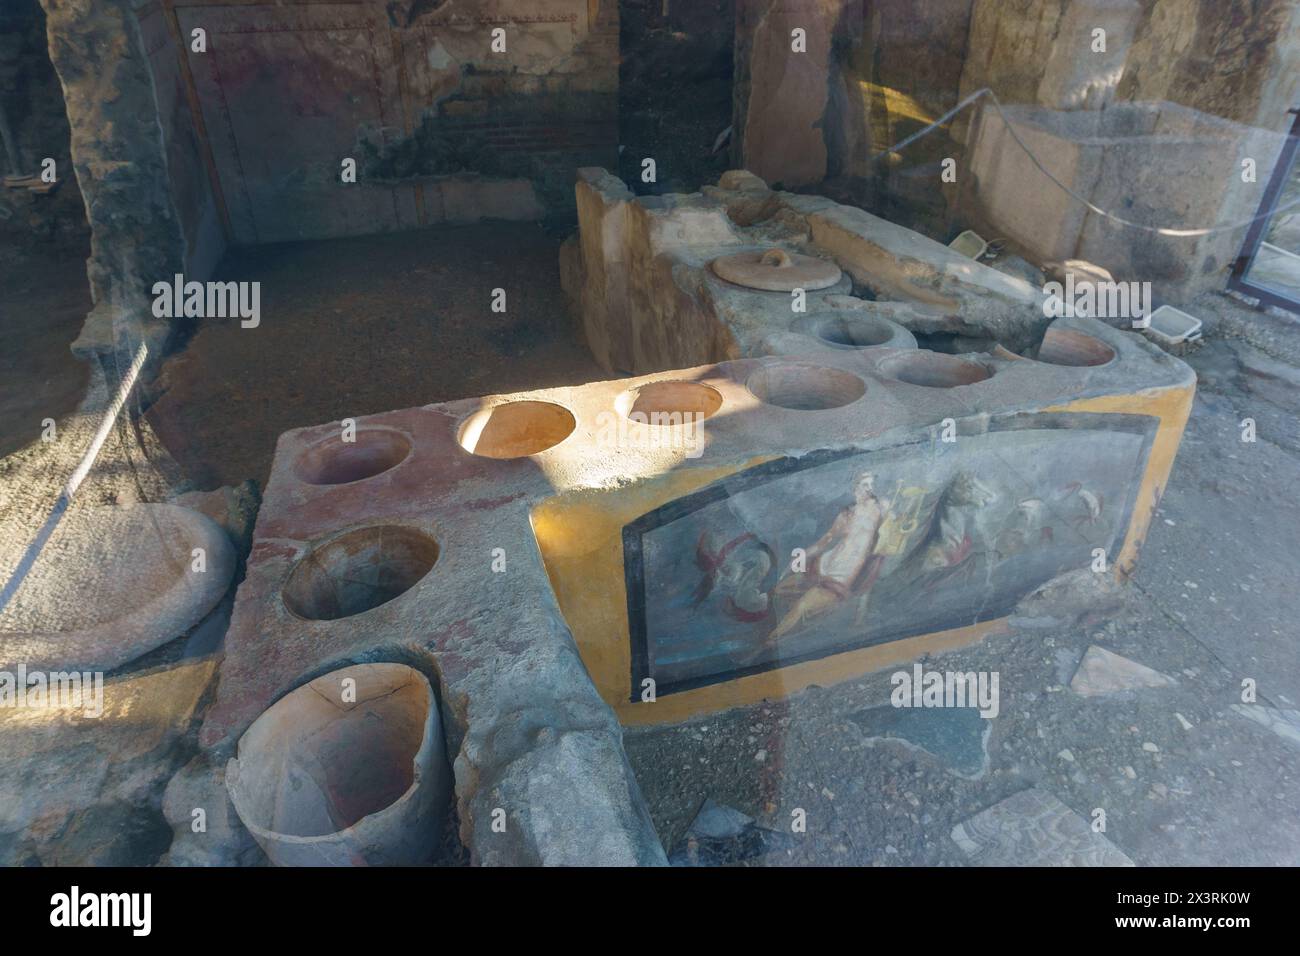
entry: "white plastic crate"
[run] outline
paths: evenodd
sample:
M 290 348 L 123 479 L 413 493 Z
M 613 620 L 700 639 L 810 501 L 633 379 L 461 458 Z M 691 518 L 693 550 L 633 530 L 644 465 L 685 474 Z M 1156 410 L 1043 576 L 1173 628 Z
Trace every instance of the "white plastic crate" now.
M 1199 340 L 1202 333 L 1202 321 L 1169 305 L 1164 305 L 1153 311 L 1149 318 L 1149 324 L 1144 331 L 1152 338 L 1164 345 L 1173 346 Z
M 949 248 L 973 259 L 978 260 L 983 257 L 988 248 L 988 242 L 972 230 L 965 230 L 949 243 Z

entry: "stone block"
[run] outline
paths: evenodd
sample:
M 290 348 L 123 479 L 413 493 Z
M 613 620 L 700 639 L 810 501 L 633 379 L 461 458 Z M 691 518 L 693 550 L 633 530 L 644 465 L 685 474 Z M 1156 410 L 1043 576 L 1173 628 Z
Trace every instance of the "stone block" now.
M 529 459 L 505 456 L 540 449 L 562 433 L 567 412 L 545 420 L 554 403 L 539 402 L 544 421 L 509 409 L 469 423 L 482 454 L 470 454 L 458 443 L 460 420 L 482 409 L 472 400 L 444 408 L 411 409 L 360 421 L 356 443 L 343 443 L 337 424 L 287 433 L 279 445 L 227 639 L 221 686 L 199 736 L 211 763 L 222 761 L 255 718 L 284 694 L 340 666 L 362 662 L 406 663 L 436 681 L 455 778 L 461 833 L 477 862 L 620 864 L 663 862 L 663 852 L 622 756 L 618 721 L 596 695 L 551 595 L 529 523 L 528 502 L 547 482 Z M 574 828 L 573 801 L 579 792 L 602 820 L 618 822 L 614 829 Z M 574 758 L 553 762 L 537 757 L 537 749 L 562 737 Z M 328 566 L 349 586 L 330 589 L 312 578 Z M 520 488 L 499 482 L 504 472 L 525 480 Z M 498 575 L 491 570 L 497 553 L 504 563 Z M 592 764 L 610 768 L 593 777 Z
M 1071 0 L 1064 12 L 1038 87 L 1038 103 L 1050 108 L 1070 110 L 1077 109 L 1099 110 L 1105 108 L 1114 97 L 1143 9 L 1136 0 Z
M 825 347 L 801 320 L 826 309 L 853 308 L 905 326 L 910 331 L 996 339 L 1018 350 L 1036 343 L 1046 326 L 1042 291 L 1018 278 L 993 270 L 909 229 L 825 198 L 768 190 L 753 175 L 734 170 L 697 194 L 633 198 L 620 181 L 600 170 L 581 170 L 577 187 L 581 263 L 569 262 L 562 274 L 593 353 L 610 370 L 639 373 L 783 351 Z M 789 291 L 764 291 L 721 279 L 714 262 L 739 254 L 774 255 L 776 250 L 789 257 L 816 257 L 841 267 L 841 280 L 823 288 L 808 287 L 798 299 Z M 848 296 L 856 289 L 875 300 Z
M 1248 220 L 1255 212 L 1267 174 L 1275 162 L 1285 136 L 1225 121 L 1170 102 L 1114 104 L 1104 111 L 1060 111 L 1024 105 L 1003 108 L 1021 142 L 1047 170 L 1049 179 L 1015 140 L 1004 118 L 988 105 L 982 108 L 969 136 L 970 171 L 959 201 L 964 216 L 991 232 L 1012 239 L 1037 262 L 1084 259 L 1109 271 L 1120 281 L 1150 281 L 1157 296 L 1178 303 L 1207 288 L 1222 284 L 1239 249 L 1240 231 L 1187 236 L 1151 230 L 1203 230 Z M 1094 212 L 1062 186 L 1099 208 L 1146 228 L 1123 225 Z M 1242 160 L 1254 159 L 1258 177 L 1255 183 L 1242 181 Z
M 219 692 L 200 737 L 215 760 L 277 699 L 321 674 L 359 661 L 407 663 L 439 686 L 463 839 L 481 863 L 646 863 L 664 859 L 622 751 L 620 725 L 669 722 L 840 681 L 1000 633 L 1021 600 L 1049 583 L 1096 566 L 1120 581 L 1131 572 L 1178 446 L 1196 382 L 1189 368 L 1138 337 L 1085 318 L 1046 320 L 1039 291 L 901 227 L 822 198 L 769 191 L 749 176 L 731 175 L 708 193 L 635 198 L 612 175 L 590 168 L 578 176 L 579 235 L 561 253 L 567 292 L 601 361 L 640 373 L 630 378 L 399 410 L 358 419 L 355 441 L 344 441 L 339 423 L 287 432 L 278 445 L 231 623 Z M 755 288 L 722 278 L 714 262 L 740 252 L 775 269 L 799 262 L 831 283 L 820 289 Z M 988 350 L 957 355 L 917 348 L 917 339 L 940 331 Z M 1023 356 L 1000 346 L 1024 340 Z
M 819 182 L 827 176 L 828 151 L 824 121 L 830 99 L 839 85 L 833 41 L 849 33 L 861 33 L 861 10 L 840 0 L 746 0 L 737 4 L 737 75 L 746 79 L 735 118 L 740 155 L 744 166 L 762 179 L 791 188 Z M 795 30 L 803 31 L 796 51 Z

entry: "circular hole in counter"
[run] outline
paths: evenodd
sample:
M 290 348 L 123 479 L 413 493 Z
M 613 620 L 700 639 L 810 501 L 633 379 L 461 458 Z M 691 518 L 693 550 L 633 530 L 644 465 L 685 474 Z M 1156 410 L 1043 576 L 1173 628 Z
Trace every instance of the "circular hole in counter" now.
M 831 345 L 846 348 L 867 348 L 881 346 L 893 341 L 897 334 L 897 329 L 889 323 L 867 316 L 832 316 L 816 321 L 811 331 L 820 339 Z
M 340 436 L 333 436 L 310 447 L 300 454 L 294 465 L 294 473 L 303 482 L 314 485 L 334 485 L 350 483 L 376 476 L 395 467 L 408 457 L 412 448 L 410 439 L 400 432 L 385 428 L 366 428 L 356 432 L 355 441 L 345 443 Z
M 766 366 L 755 371 L 747 379 L 746 388 L 763 403 L 793 410 L 821 410 L 842 407 L 856 401 L 865 394 L 866 384 L 861 378 L 848 372 L 829 367 L 801 364 L 780 364 Z
M 1054 328 L 1047 331 L 1035 357 L 1037 361 L 1060 366 L 1079 367 L 1092 367 L 1105 365 L 1115 360 L 1116 352 L 1112 347 L 1095 337 L 1071 330 Z
M 286 607 L 297 616 L 309 620 L 334 620 L 353 616 L 390 602 L 417 584 L 433 567 L 439 556 L 439 547 L 435 539 L 419 531 L 403 526 L 373 526 L 349 532 L 312 551 L 295 566 L 284 587 L 283 598 Z
M 675 425 L 690 421 L 695 422 L 712 416 L 723 404 L 722 394 L 711 386 L 695 382 L 675 380 L 666 380 L 648 383 L 625 391 L 615 400 L 615 408 L 623 415 L 631 420 L 650 425 Z
M 561 405 L 542 401 L 524 400 L 497 405 L 482 409 L 470 416 L 460 429 L 459 442 L 465 450 L 477 455 L 498 459 L 511 459 L 537 454 L 560 443 L 574 431 L 576 424 L 573 414 Z
M 941 353 L 918 351 L 892 360 L 881 368 L 884 373 L 902 382 L 929 388 L 950 388 L 973 384 L 990 378 L 993 373 L 981 364 Z
M 949 332 L 932 332 L 930 333 L 916 333 L 915 338 L 919 349 L 950 355 L 959 355 L 980 352 L 992 352 L 999 344 L 995 338 L 963 335 Z

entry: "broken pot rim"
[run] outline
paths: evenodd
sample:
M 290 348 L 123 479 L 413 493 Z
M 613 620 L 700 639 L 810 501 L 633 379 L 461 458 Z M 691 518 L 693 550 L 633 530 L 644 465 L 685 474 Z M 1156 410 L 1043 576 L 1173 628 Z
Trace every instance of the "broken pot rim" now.
M 632 417 L 632 406 L 643 392 L 661 386 L 682 386 L 707 392 L 716 402 L 713 409 L 703 416 L 705 420 L 721 412 L 728 403 L 728 397 L 718 385 L 705 381 L 676 377 L 670 372 L 663 377 L 633 385 L 619 392 L 614 398 L 612 404 L 613 410 L 625 420 L 633 425 L 650 428 L 681 427 L 686 422 L 658 422 L 650 420 L 644 422 Z M 697 414 L 684 410 L 677 410 L 667 414 Z M 718 382 L 731 381 L 719 378 L 713 380 Z M 598 420 L 601 413 L 597 412 Z M 653 418 L 653 412 L 648 417 Z
M 355 834 L 372 819 L 394 811 L 413 800 L 424 778 L 422 763 L 428 760 L 430 753 L 437 744 L 440 721 L 437 697 L 427 676 L 417 669 L 399 661 L 371 661 L 346 664 L 303 681 L 277 698 L 258 715 L 239 736 L 235 745 L 235 753 L 227 760 L 224 777 L 225 787 L 241 823 L 254 835 L 267 837 L 272 842 L 296 845 L 317 845 L 341 841 Z M 299 693 L 320 693 L 310 686 L 317 680 L 357 668 L 375 664 L 399 667 L 420 678 L 425 694 L 426 713 L 420 745 L 412 755 L 413 772 L 411 784 L 400 796 L 388 804 L 363 816 L 347 827 L 324 834 L 307 837 L 283 833 L 250 821 L 245 815 L 238 785 L 240 778 L 240 757 L 245 740 L 261 721 L 292 696 Z
M 1032 358 L 1011 353 L 1018 359 L 1049 367 L 1061 369 L 1095 369 L 1112 367 L 1120 362 L 1120 350 L 1114 345 L 1099 336 L 1068 326 L 1055 323 L 1048 327 L 1038 348 L 1039 354 L 1049 338 L 1054 336 L 1067 339 L 1082 340 L 1099 345 L 1110 353 L 1110 357 L 1106 361 L 1092 364 L 1082 363 L 1070 364 L 1046 361 L 1036 357 Z
M 823 364 L 811 358 L 780 355 L 756 360 L 752 366 L 744 371 L 743 377 L 735 382 L 769 413 L 794 413 L 800 415 L 811 413 L 843 412 L 863 401 L 871 390 L 870 381 L 871 375 L 832 364 Z M 849 401 L 817 408 L 802 408 L 779 404 L 763 398 L 754 388 L 754 378 L 782 371 L 802 371 L 813 376 L 821 376 L 818 380 L 823 383 L 830 377 L 855 380 L 861 387 L 859 394 Z M 863 351 L 859 350 L 830 350 L 835 351 Z
M 925 349 L 908 350 L 894 349 L 892 354 L 883 357 L 877 366 L 876 373 L 882 380 L 892 385 L 924 389 L 928 391 L 949 391 L 988 385 L 1004 368 L 1013 367 L 1014 362 L 989 360 L 990 353 L 972 353 L 952 354 Z M 932 363 L 951 366 L 964 365 L 978 368 L 986 373 L 983 377 L 971 382 L 964 382 L 951 385 L 929 385 L 908 381 L 897 375 L 897 369 L 902 366 L 921 363 Z M 1049 368 L 1051 363 L 1035 363 Z
M 809 338 L 819 345 L 837 351 L 858 352 L 875 349 L 890 349 L 906 351 L 920 350 L 914 334 L 900 323 L 883 316 L 852 308 L 825 308 L 796 317 L 788 327 L 788 332 Z M 868 345 L 853 345 L 833 341 L 825 337 L 820 330 L 825 324 L 837 321 L 851 327 L 855 325 L 874 327 L 889 333 L 887 341 Z

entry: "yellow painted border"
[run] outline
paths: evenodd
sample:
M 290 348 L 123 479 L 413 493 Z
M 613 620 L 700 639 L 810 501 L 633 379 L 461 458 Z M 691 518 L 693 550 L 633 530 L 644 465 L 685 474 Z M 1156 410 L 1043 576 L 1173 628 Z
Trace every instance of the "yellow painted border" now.
M 1149 455 L 1146 469 L 1136 497 L 1128 531 L 1119 555 L 1113 563 L 1117 576 L 1127 578 L 1134 568 L 1143 542 L 1166 486 L 1194 399 L 1195 385 L 1150 390 L 1137 393 L 1099 397 L 1046 408 L 1045 412 L 1087 412 L 1150 415 L 1160 421 Z

